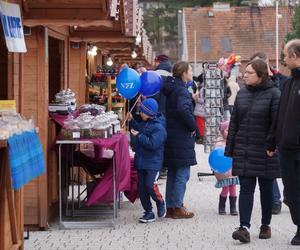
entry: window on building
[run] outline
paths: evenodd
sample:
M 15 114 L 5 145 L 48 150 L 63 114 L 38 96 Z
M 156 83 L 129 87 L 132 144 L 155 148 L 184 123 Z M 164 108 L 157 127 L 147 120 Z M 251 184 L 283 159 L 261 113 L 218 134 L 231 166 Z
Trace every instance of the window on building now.
M 207 53 L 211 52 L 211 43 L 209 38 L 207 37 L 203 37 L 205 38 L 201 38 L 201 49 L 203 53 Z
M 221 37 L 221 45 L 222 51 L 227 52 L 232 52 L 232 48 L 230 39 L 227 37 Z

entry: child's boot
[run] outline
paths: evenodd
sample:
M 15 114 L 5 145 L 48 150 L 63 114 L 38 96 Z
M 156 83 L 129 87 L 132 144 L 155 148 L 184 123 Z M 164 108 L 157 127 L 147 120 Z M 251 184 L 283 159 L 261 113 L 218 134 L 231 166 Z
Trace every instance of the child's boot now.
M 225 206 L 227 197 L 224 197 L 220 195 L 219 200 L 219 214 L 221 215 L 225 215 L 226 213 Z
M 237 197 L 230 196 L 229 198 L 230 200 L 230 214 L 234 216 L 238 215 L 237 208 L 236 210 L 236 205 Z

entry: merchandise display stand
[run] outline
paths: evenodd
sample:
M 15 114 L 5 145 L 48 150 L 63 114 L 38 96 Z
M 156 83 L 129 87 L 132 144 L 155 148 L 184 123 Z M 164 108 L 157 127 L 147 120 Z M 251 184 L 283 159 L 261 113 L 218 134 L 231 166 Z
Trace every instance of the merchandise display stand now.
M 90 101 L 98 104 L 107 106 L 107 111 L 114 111 L 119 115 L 119 119 L 124 122 L 125 116 L 125 106 L 126 102 L 124 98 L 119 95 L 116 88 L 116 74 L 114 73 L 95 73 L 91 82 L 89 89 L 90 97 L 91 95 Z
M 207 63 L 204 68 L 204 72 L 205 106 L 205 125 L 204 148 L 204 153 L 210 153 L 213 149 L 215 143 L 220 134 L 219 131 L 219 125 L 223 118 L 223 108 L 224 86 L 224 80 L 222 71 L 218 68 L 216 63 Z M 198 174 L 199 180 L 203 176 L 210 176 L 214 173 L 205 173 L 199 172 Z

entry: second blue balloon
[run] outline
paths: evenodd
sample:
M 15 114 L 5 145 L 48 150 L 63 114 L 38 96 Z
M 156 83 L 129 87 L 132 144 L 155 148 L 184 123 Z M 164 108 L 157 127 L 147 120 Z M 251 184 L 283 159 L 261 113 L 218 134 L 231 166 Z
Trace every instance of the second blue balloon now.
M 162 80 L 161 76 L 154 71 L 147 71 L 142 74 L 140 78 L 141 78 L 141 87 L 140 92 L 143 96 L 147 96 L 147 97 L 155 95 L 156 93 L 160 91 L 162 84 Z

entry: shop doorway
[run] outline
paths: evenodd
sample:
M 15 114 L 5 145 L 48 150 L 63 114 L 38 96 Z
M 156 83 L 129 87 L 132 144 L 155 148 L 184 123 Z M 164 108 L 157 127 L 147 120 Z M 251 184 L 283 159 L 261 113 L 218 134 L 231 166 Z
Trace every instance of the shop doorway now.
M 2 28 L 2 25 L 0 25 L 0 100 L 7 100 L 8 98 L 8 53 L 6 45 L 5 39 Z
M 49 36 L 48 44 L 49 72 L 49 100 L 50 102 L 55 100 L 55 94 L 59 92 L 62 89 L 63 85 L 62 73 L 63 73 L 62 69 L 63 61 L 63 41 L 50 37 Z

